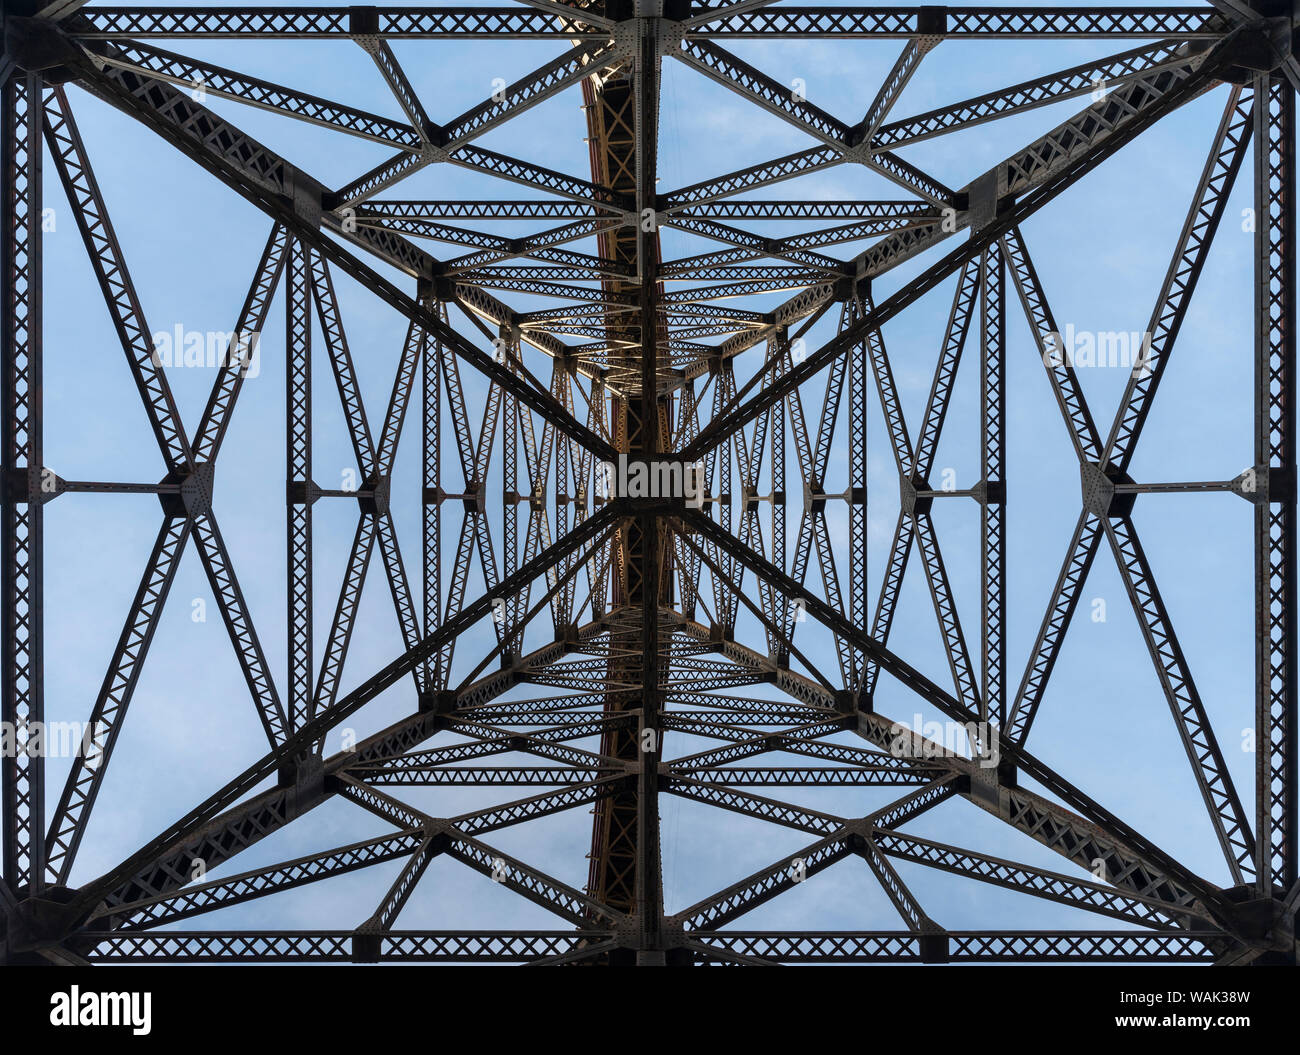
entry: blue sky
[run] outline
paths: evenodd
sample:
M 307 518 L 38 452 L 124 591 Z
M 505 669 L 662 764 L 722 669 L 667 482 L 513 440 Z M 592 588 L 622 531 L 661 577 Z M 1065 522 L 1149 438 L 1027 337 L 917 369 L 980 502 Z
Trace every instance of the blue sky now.
M 1029 742 L 1030 750 L 1187 865 L 1221 886 L 1231 883 L 1116 568 L 1103 544 Z M 193 548 L 184 556 L 75 869 L 74 884 L 99 875 L 264 753 L 266 742 Z M 1022 227 L 1058 322 L 1089 331 L 1144 330 L 1228 93 L 1221 86 L 1165 119 Z M 68 94 L 152 330 L 231 330 L 271 221 L 147 131 L 75 87 Z M 1249 816 L 1253 816 L 1253 761 L 1240 744 L 1253 719 L 1252 508 L 1231 494 L 1140 496 L 1133 516 Z M 1251 200 L 1247 159 L 1132 464 L 1137 481 L 1228 480 L 1252 462 L 1251 247 L 1240 220 Z M 46 164 L 45 204 L 56 209 L 56 230 L 45 237 L 45 463 L 65 479 L 155 481 L 164 470 L 52 164 Z M 161 518 L 152 496 L 65 495 L 46 508 L 46 720 L 86 719 Z M 1079 512 L 1078 466 L 1018 301 L 1008 296 L 1008 680 L 1014 692 Z M 283 292 L 263 331 L 261 376 L 246 383 L 218 464 L 215 509 L 281 694 L 285 693 Z M 664 63 L 659 190 L 666 191 L 813 145 L 807 136 L 677 62 Z M 665 795 L 662 812 L 667 910 L 673 912 L 814 840 L 800 833 Z M 891 115 L 899 118 L 1136 46 L 1122 41 L 946 41 L 928 55 Z M 350 42 L 160 42 L 160 46 L 398 119 L 402 115 L 366 54 Z M 784 83 L 803 78 L 809 100 L 852 124 L 865 112 L 903 43 L 722 40 L 722 45 Z M 510 81 L 565 51 L 564 41 L 430 41 L 393 44 L 433 121 L 446 121 L 491 94 L 493 77 Z M 901 923 L 864 863 L 854 857 L 744 917 L 742 929 L 901 929 Z M 905 863 L 897 867 L 931 917 L 950 929 L 1113 927 L 1112 921 Z M 350 929 L 368 916 L 402 864 L 395 862 L 185 923 L 186 928 Z M 553 916 L 449 859 L 436 859 L 398 923 L 401 928 L 563 928 Z M 901 156 L 957 188 L 1088 104 L 1084 97 L 900 150 Z M 212 98 L 210 107 L 328 185 L 341 186 L 385 158 L 385 148 Z M 377 434 L 407 326 L 397 313 L 337 271 L 335 285 L 372 427 Z M 480 139 L 481 145 L 574 175 L 588 176 L 580 91 L 573 87 Z M 951 279 L 883 328 L 914 442 L 953 294 Z M 229 874 L 382 833 L 385 825 L 347 802 L 331 800 L 211 874 Z M 486 841 L 580 888 L 585 884 L 591 817 L 580 809 L 490 835 Z M 928 813 L 907 831 L 1074 875 L 1071 864 L 961 800 Z M 939 500 L 933 513 L 970 648 L 979 646 L 979 513 L 974 501 Z M 870 605 L 873 609 L 898 508 L 896 472 L 873 386 L 868 420 Z M 314 506 L 317 656 L 321 654 L 357 515 L 354 502 L 325 499 Z M 346 692 L 402 650 L 379 558 L 371 567 L 340 691 Z M 967 487 L 979 478 L 977 333 L 971 335 L 935 464 Z M 951 683 L 920 562 L 912 561 L 900 601 L 890 647 L 946 688 Z M 314 479 L 334 488 L 354 462 L 318 327 L 315 334 Z M 394 512 L 412 585 L 419 585 L 419 402 L 414 399 L 395 464 Z M 535 192 L 447 165 L 431 166 L 379 198 L 530 198 Z M 899 190 L 861 167 L 847 165 L 742 197 L 900 199 Z M 908 789 L 798 789 L 778 797 L 848 816 L 864 816 Z M 438 817 L 525 795 L 507 789 L 394 789 Z M 413 710 L 410 680 L 400 682 L 346 723 L 364 737 Z M 1082 385 L 1103 436 L 1125 385 L 1124 370 L 1080 370 Z M 187 429 L 196 427 L 213 377 L 205 369 L 168 372 Z M 883 675 L 876 710 L 899 720 L 939 715 Z M 879 300 L 950 248 L 950 242 L 878 281 Z M 666 260 L 721 247 L 671 230 L 662 237 Z M 485 624 L 458 643 L 461 677 L 493 638 Z M 843 414 L 832 458 L 831 491 L 848 482 Z M 828 637 L 801 627 L 815 662 L 835 667 Z M 461 368 L 475 428 L 487 385 Z M 705 749 L 713 742 L 670 734 L 666 759 Z M 802 389 L 811 428 L 820 411 L 824 374 Z M 830 520 L 842 579 L 848 534 L 838 508 Z M 485 223 L 486 229 L 514 236 L 558 222 Z M 736 637 L 762 648 L 762 630 L 742 611 Z M 68 762 L 50 760 L 47 796 L 56 802 Z M 807 334 L 810 349 L 834 334 L 834 311 Z M 735 221 L 775 237 L 804 225 Z M 448 421 L 443 473 L 460 480 Z M 448 564 L 460 516 L 448 510 L 443 533 Z M 755 349 L 736 366 L 742 382 L 763 359 Z M 1092 598 L 1106 601 L 1106 622 L 1087 619 Z M 761 311 L 786 299 L 775 293 L 743 305 Z M 503 294 L 518 311 L 551 303 Z M 207 601 L 207 622 L 192 621 L 194 598 Z M 481 336 L 453 312 L 458 330 L 482 344 Z M 549 621 L 527 639 L 530 647 L 549 638 Z M 440 259 L 463 250 L 426 242 Z M 788 544 L 797 538 L 797 509 L 790 510 Z M 475 568 L 466 597 L 483 591 Z M 863 245 L 827 249 L 843 259 Z

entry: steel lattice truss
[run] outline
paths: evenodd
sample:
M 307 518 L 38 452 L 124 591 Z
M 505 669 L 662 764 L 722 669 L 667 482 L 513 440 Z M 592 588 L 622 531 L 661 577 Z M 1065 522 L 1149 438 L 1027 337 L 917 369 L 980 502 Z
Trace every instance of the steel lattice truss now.
M 2 762 L 6 953 L 16 962 L 476 961 L 677 963 L 1095 961 L 1294 962 L 1297 888 L 1295 402 L 1295 61 L 1290 3 L 1260 0 L 1145 8 L 779 7 L 769 1 L 531 0 L 503 8 L 177 6 L 173 9 L 9 0 L 3 66 L 3 720 L 42 721 L 43 621 L 43 506 L 66 492 L 128 491 L 159 498 L 162 522 L 89 719 L 106 732 L 98 759 L 76 758 L 62 792 L 45 797 L 45 759 L 16 751 Z M 1006 329 L 1025 319 L 1044 353 L 1057 326 L 1020 225 L 1160 119 L 1209 92 L 1223 113 L 1151 316 L 1151 370 L 1131 377 L 1118 408 L 1089 406 L 1072 366 L 1043 362 L 1082 473 L 1082 507 L 1023 675 L 1006 655 Z M 236 357 L 220 368 L 199 423 L 182 422 L 75 118 L 85 92 L 118 108 L 266 214 L 268 226 L 235 331 L 259 331 L 277 297 L 287 317 L 287 670 L 270 669 L 222 537 L 211 485 L 244 376 Z M 267 739 L 264 756 L 99 878 L 71 885 L 72 870 L 183 550 L 197 548 Z M 1165 851 L 1034 752 L 1033 728 L 1090 566 L 1113 555 L 1233 882 L 1215 885 Z M 1254 183 L 1255 466 L 1234 480 L 1191 484 L 1133 480 L 1128 469 L 1235 181 Z M 1253 672 L 1256 788 L 1236 788 L 1130 515 L 1137 494 L 1183 489 L 1237 492 L 1254 515 L 1257 662 Z M 64 189 L 167 470 L 161 483 L 69 481 L 46 472 L 42 456 L 42 166 Z M 656 189 L 663 60 L 682 62 L 808 134 L 810 148 L 688 187 Z M 801 831 L 808 845 L 673 915 L 663 909 L 658 803 L 669 794 Z M 951 38 L 1114 38 L 1112 57 L 905 118 L 893 104 L 927 55 Z M 223 39 L 349 39 L 369 54 L 404 116 L 390 119 L 167 50 Z M 728 51 L 731 38 L 898 40 L 899 59 L 858 121 L 833 116 Z M 568 50 L 456 118 L 420 100 L 392 49 L 395 41 L 505 39 L 560 40 Z M 395 929 L 401 910 L 435 856 L 448 855 L 555 914 L 554 930 L 422 933 Z M 902 920 L 895 931 L 803 933 L 741 931 L 745 913 L 845 858 L 860 858 Z M 905 885 L 895 863 L 910 862 L 1097 914 L 1097 930 L 952 932 Z M 393 860 L 402 867 L 387 894 L 329 932 L 187 930 L 185 920 Z M 388 147 L 391 160 L 335 189 L 244 134 L 187 90 L 198 82 L 211 94 Z M 896 156 L 896 148 L 1076 97 L 1077 114 L 957 189 Z M 581 86 L 591 147 L 591 177 L 578 179 L 478 145 L 478 139 L 558 92 Z M 193 858 L 213 868 L 337 796 L 384 820 L 390 834 L 215 880 L 190 881 Z M 410 323 L 387 407 L 364 406 L 334 279 L 357 281 Z M 954 293 L 923 419 L 906 421 L 880 327 L 944 282 Z M 580 890 L 492 846 L 493 832 L 579 807 L 594 815 L 589 882 Z M 906 833 L 907 822 L 960 798 L 1061 855 L 1061 873 Z M 878 398 L 903 499 L 883 582 L 867 587 L 866 413 Z M 931 510 L 954 493 L 979 505 L 982 600 L 977 641 L 961 623 Z M 964 350 L 979 376 L 981 479 L 957 492 L 934 488 L 935 454 Z M 392 663 L 339 691 L 363 584 L 376 549 L 403 633 Z M 952 680 L 939 685 L 890 651 L 890 632 L 904 571 L 915 554 L 927 584 Z M 874 707 L 882 673 L 956 723 L 989 723 L 1000 764 L 939 749 Z M 746 193 L 836 165 L 861 165 L 897 185 L 897 201 L 747 200 Z M 325 490 L 312 481 L 312 404 L 339 393 L 361 484 L 355 492 Z M 401 437 L 424 449 L 419 584 L 406 571 L 390 508 L 392 467 Z M 665 469 L 702 465 L 703 502 L 601 491 L 597 467 L 622 456 Z M 530 200 L 404 200 L 401 181 L 427 166 L 458 166 L 538 192 Z M 323 737 L 392 685 L 408 692 L 409 716 L 340 754 L 322 755 Z M 781 801 L 783 787 L 897 787 L 900 798 L 868 815 L 838 816 Z M 360 505 L 346 568 L 312 566 L 313 507 L 341 499 Z M 437 786 L 510 788 L 491 809 L 434 817 L 403 801 L 404 788 Z M 873 280 L 939 244 L 943 253 L 888 297 L 873 298 Z M 719 248 L 687 259 L 662 259 L 660 228 L 711 238 Z M 491 625 L 497 646 L 452 672 L 458 636 Z M 806 233 L 771 239 L 737 225 L 772 218 L 806 221 Z M 537 220 L 531 237 L 483 234 L 474 221 Z M 802 354 L 803 333 L 838 316 L 838 335 Z M 716 742 L 684 757 L 665 748 L 680 733 Z M 746 297 L 786 291 L 777 310 L 746 310 Z M 501 297 L 548 297 L 546 310 L 516 311 Z M 848 546 L 831 543 L 830 509 L 848 521 Z M 832 247 L 866 239 L 869 247 L 847 260 Z M 312 378 L 313 344 L 333 376 Z M 322 612 L 313 583 L 338 599 Z M 832 646 L 811 656 L 814 629 Z M 466 589 L 474 566 L 489 588 Z M 568 247 L 595 238 L 597 255 Z

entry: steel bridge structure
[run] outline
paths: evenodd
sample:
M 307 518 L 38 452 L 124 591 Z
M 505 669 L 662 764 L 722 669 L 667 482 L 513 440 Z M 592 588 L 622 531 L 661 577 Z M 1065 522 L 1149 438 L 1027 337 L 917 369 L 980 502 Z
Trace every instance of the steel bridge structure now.
M 46 504 L 75 492 L 128 492 L 161 505 L 156 536 L 99 692 L 80 717 L 102 734 L 47 793 L 45 756 L 18 748 L 3 757 L 3 949 L 9 963 L 508 962 L 547 964 L 1114 962 L 1296 963 L 1297 882 L 1296 603 L 1296 16 L 1290 0 L 1216 0 L 1173 7 L 787 6 L 773 0 L 527 0 L 503 7 L 186 5 L 135 7 L 70 0 L 6 0 L 4 22 L 1 224 L 3 362 L 0 676 L 5 727 L 20 734 L 44 721 L 45 628 L 43 526 Z M 269 664 L 219 526 L 219 456 L 247 371 L 235 348 L 219 367 L 201 421 L 183 423 L 76 119 L 89 93 L 178 151 L 189 179 L 220 181 L 267 217 L 235 334 L 259 331 L 277 297 L 285 307 L 286 670 Z M 1221 115 L 1151 315 L 1148 369 L 1133 372 L 1117 408 L 1090 406 L 1073 365 L 1052 353 L 1057 324 L 1021 225 L 1165 117 L 1209 94 Z M 260 758 L 98 877 L 72 871 L 184 550 L 196 548 L 267 742 Z M 1212 883 L 1120 817 L 1113 789 L 1072 784 L 1032 733 L 1091 566 L 1115 560 L 1201 800 L 1230 881 Z M 1234 185 L 1254 186 L 1254 464 L 1235 479 L 1193 483 L 1133 479 L 1130 464 Z M 165 467 L 159 482 L 66 480 L 43 462 L 42 351 L 44 182 L 62 187 L 141 401 Z M 1256 664 L 1236 679 L 1256 739 L 1254 788 L 1237 788 L 1131 516 L 1138 495 L 1171 491 L 1233 492 L 1253 527 Z M 1007 455 L 1006 329 L 1028 323 L 1081 473 L 1077 518 L 1023 673 L 1007 656 Z M 660 81 L 668 61 L 683 63 L 807 135 L 808 148 L 686 187 L 661 189 Z M 665 910 L 659 804 L 671 795 L 801 832 L 806 846 L 674 913 Z M 1110 57 L 906 117 L 894 105 L 911 78 L 947 40 L 1113 39 Z M 184 55 L 188 41 L 352 41 L 371 58 L 402 115 L 390 118 Z M 732 40 L 896 41 L 899 58 L 859 115 L 835 116 L 727 49 Z M 456 117 L 421 99 L 394 51 L 412 41 L 558 41 L 563 53 Z M 549 931 L 413 931 L 395 925 L 429 864 L 444 854 L 554 914 Z M 745 913 L 853 857 L 898 912 L 895 929 L 812 933 L 744 930 Z M 903 882 L 901 862 L 1094 913 L 1093 929 L 954 931 Z M 331 930 L 215 930 L 204 915 L 390 861 L 401 863 L 390 889 Z M 342 187 L 328 186 L 213 112 L 212 99 L 239 103 L 386 147 L 391 158 Z M 1073 116 L 956 189 L 898 156 L 899 148 L 1074 98 Z M 213 870 L 336 797 L 385 821 L 387 835 L 196 883 L 191 861 Z M 408 326 L 387 406 L 365 407 L 335 286 L 338 275 L 363 286 Z M 881 328 L 944 283 L 953 292 L 924 417 L 907 421 Z M 493 846 L 493 832 L 582 807 L 593 816 L 588 881 L 572 885 Z M 1060 855 L 1060 872 L 908 833 L 908 822 L 962 801 Z M 527 111 L 566 88 L 582 92 L 591 169 L 580 178 L 528 162 Z M 956 490 L 935 487 L 935 456 L 962 357 L 978 375 L 980 478 Z M 879 400 L 901 503 L 882 582 L 868 583 L 867 412 Z M 980 521 L 980 610 L 963 626 L 931 512 L 955 496 L 975 503 Z M 907 566 L 926 580 L 949 678 L 938 684 L 890 649 L 891 624 Z M 402 638 L 387 666 L 342 679 L 364 581 L 378 549 L 371 590 L 390 591 Z M 313 401 L 339 394 L 360 486 L 335 492 L 312 480 Z M 861 166 L 897 187 L 893 200 L 772 199 L 747 193 L 840 165 Z M 418 584 L 406 570 L 394 524 L 393 462 L 402 437 L 423 450 Z M 876 707 L 886 681 L 973 733 L 970 752 L 948 751 Z M 426 167 L 467 169 L 529 198 L 403 199 L 402 181 Z M 313 507 L 357 502 L 355 538 L 344 569 L 313 567 Z M 336 754 L 323 752 L 324 737 L 394 685 L 409 700 L 406 717 Z M 794 787 L 896 788 L 883 809 L 845 817 L 783 801 Z M 403 791 L 441 786 L 501 788 L 497 805 L 453 816 L 427 815 Z M 660 251 L 664 229 L 712 240 L 716 250 L 675 260 Z M 619 487 L 604 467 L 622 460 L 664 488 Z M 489 652 L 455 659 L 456 642 L 476 626 L 495 635 Z M 505 124 L 518 129 L 518 154 L 487 150 L 477 140 Z M 483 221 L 536 220 L 527 238 L 484 233 Z M 743 223 L 805 221 L 804 233 L 769 238 Z M 714 742 L 688 755 L 667 749 L 684 735 Z M 838 328 L 824 343 L 804 338 L 823 317 Z M 779 291 L 776 310 L 744 305 Z

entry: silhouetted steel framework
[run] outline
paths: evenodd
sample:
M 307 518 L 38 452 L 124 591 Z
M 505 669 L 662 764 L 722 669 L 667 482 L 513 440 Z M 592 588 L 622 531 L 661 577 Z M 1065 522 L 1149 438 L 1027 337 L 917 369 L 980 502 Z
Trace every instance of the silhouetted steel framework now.
M 75 759 L 61 794 L 46 801 L 44 758 L 12 752 L 3 759 L 3 894 L 8 958 L 18 962 L 464 961 L 589 962 L 1141 961 L 1294 962 L 1297 887 L 1295 404 L 1295 14 L 1288 0 L 1129 8 L 781 7 L 769 0 L 690 4 L 689 0 L 535 0 L 500 8 L 218 6 L 146 8 L 7 0 L 3 68 L 3 720 L 18 727 L 43 720 L 43 506 L 65 492 L 126 491 L 159 497 L 163 520 L 89 720 L 105 731 L 98 754 Z M 1045 367 L 1081 469 L 1082 507 L 1023 677 L 1011 682 L 1004 651 L 1006 328 L 1017 300 L 1044 354 L 1057 327 L 1020 224 L 1167 114 L 1211 91 L 1223 112 L 1150 320 L 1150 370 L 1135 373 L 1103 432 L 1068 362 Z M 211 505 L 213 473 L 243 379 L 237 357 L 221 365 L 198 427 L 181 422 L 73 114 L 80 90 L 134 118 L 268 215 L 271 224 L 235 332 L 260 331 L 279 286 L 287 316 L 287 673 L 269 669 Z M 1088 571 L 1101 548 L 1112 550 L 1234 884 L 1209 883 L 1031 753 L 1030 734 Z M 68 880 L 183 549 L 196 546 L 267 736 L 267 754 L 98 879 L 73 887 Z M 1129 465 L 1234 183 L 1244 167 L 1255 188 L 1255 465 L 1233 481 L 1167 484 L 1132 480 Z M 1254 810 L 1235 788 L 1130 515 L 1138 493 L 1228 490 L 1253 506 L 1256 616 Z M 42 462 L 42 166 L 65 190 L 167 469 L 160 484 L 64 481 Z M 656 190 L 660 75 L 665 56 L 684 63 L 813 137 L 816 146 L 686 188 Z M 663 911 L 658 800 L 667 793 L 807 832 L 809 846 L 673 915 Z M 1129 51 L 908 118 L 896 118 L 893 104 L 926 55 L 947 39 L 1140 39 Z M 401 107 L 402 121 L 325 100 L 145 43 L 226 39 L 352 39 L 370 55 Z M 727 39 L 901 40 L 901 56 L 860 121 L 841 121 L 727 51 Z M 458 117 L 431 119 L 391 49 L 396 40 L 566 40 L 571 48 Z M 366 920 L 315 933 L 154 928 L 393 859 L 406 864 Z M 561 925 L 537 932 L 422 932 L 393 929 L 414 887 L 437 854 L 455 858 L 556 914 Z M 892 863 L 901 859 L 1100 914 L 1102 930 L 950 932 L 910 892 Z M 726 926 L 834 862 L 860 856 L 903 920 L 892 932 L 772 933 Z M 207 109 L 203 91 L 391 147 L 391 159 L 343 188 L 328 188 Z M 957 190 L 897 157 L 896 147 L 1080 96 L 1079 113 Z M 214 881 L 190 882 L 190 862 L 222 863 L 336 795 L 391 823 L 392 834 Z M 390 400 L 376 429 L 362 401 L 331 276 L 347 274 L 410 321 Z M 476 140 L 558 91 L 581 83 L 591 148 L 590 181 L 477 146 Z M 880 327 L 949 278 L 956 289 L 923 420 L 905 422 Z M 1076 878 L 905 833 L 905 823 L 959 796 L 1080 866 Z M 594 809 L 589 885 L 580 891 L 489 845 L 493 831 L 578 807 Z M 982 479 L 955 492 L 933 488 L 934 457 L 964 346 L 978 340 Z M 880 398 L 903 501 L 873 613 L 867 579 L 866 413 L 871 386 Z M 979 504 L 983 572 L 978 650 L 966 643 L 930 511 L 954 494 Z M 882 671 L 956 722 L 993 722 L 1000 764 L 935 751 L 873 706 Z M 404 638 L 398 657 L 345 694 L 338 689 L 363 582 L 377 547 Z M 312 339 L 328 354 L 362 481 L 356 492 L 322 490 L 312 480 Z M 359 502 L 359 519 L 322 656 L 313 653 L 312 506 L 342 497 Z M 922 561 L 953 683 L 934 684 L 888 648 L 895 601 L 913 551 Z M 421 590 L 411 587 L 390 513 L 392 461 L 408 415 L 423 443 Z M 899 185 L 898 201 L 745 200 L 744 192 L 840 164 L 860 164 Z M 545 194 L 532 200 L 418 201 L 379 196 L 428 165 L 459 165 Z M 597 466 L 622 454 L 665 473 L 702 463 L 703 503 L 600 492 Z M 745 789 L 873 785 L 905 788 L 904 797 L 867 816 L 835 817 Z M 388 687 L 410 679 L 410 716 L 343 753 L 322 757 L 323 736 Z M 397 797 L 414 784 L 530 789 L 506 804 L 452 817 L 429 816 Z M 479 621 L 494 627 L 497 645 L 464 679 L 450 679 L 456 638 Z M 884 299 L 873 299 L 872 280 L 943 241 L 954 247 Z M 666 226 L 718 241 L 716 253 L 661 260 L 658 230 Z M 526 238 L 497 237 L 463 225 L 503 217 L 560 222 Z M 798 644 L 804 621 L 828 631 L 839 667 L 825 671 Z M 762 238 L 731 221 L 808 219 L 804 235 Z M 680 758 L 661 750 L 673 732 L 716 739 L 718 747 Z M 802 334 L 832 310 L 839 335 L 803 355 Z M 837 564 L 826 512 L 842 502 L 850 532 Z M 558 308 L 518 313 L 497 292 L 554 297 Z M 743 296 L 790 290 L 776 311 L 744 311 Z M 734 638 L 741 606 L 766 635 L 745 645 Z M 483 407 L 468 406 L 464 368 L 486 378 Z M 810 766 L 752 764 L 767 751 L 808 757 Z M 757 682 L 781 689 L 783 703 L 734 694 Z M 823 250 L 869 237 L 870 248 L 845 261 Z M 546 621 L 548 645 L 525 651 L 522 631 Z M 462 246 L 462 255 L 435 259 L 415 238 Z M 737 377 L 737 354 L 765 349 L 750 377 Z M 453 566 L 442 566 L 443 530 L 459 532 Z M 466 596 L 476 549 L 487 592 Z M 824 403 L 805 409 L 811 380 L 826 375 Z M 536 698 L 501 702 L 519 684 L 546 687 Z M 473 323 L 473 341 L 450 326 L 452 310 Z M 565 248 L 595 235 L 599 256 Z M 439 464 L 447 435 L 461 464 Z M 826 740 L 849 730 L 862 748 Z

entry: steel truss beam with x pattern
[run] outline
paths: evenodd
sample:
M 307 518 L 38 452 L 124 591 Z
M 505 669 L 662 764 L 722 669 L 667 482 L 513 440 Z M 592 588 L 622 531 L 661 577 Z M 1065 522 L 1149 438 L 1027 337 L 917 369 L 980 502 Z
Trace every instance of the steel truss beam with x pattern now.
M 1285 0 L 1137 7 L 782 7 L 777 0 L 537 0 L 496 8 L 211 5 L 196 9 L 22 0 L 5 5 L 1 138 L 0 685 L 6 748 L 1 765 L 3 954 L 12 963 L 470 962 L 652 964 L 1114 962 L 1295 963 L 1297 906 L 1296 290 L 1295 7 Z M 1104 433 L 1098 429 L 1023 232 L 1027 220 L 1151 128 L 1202 96 L 1221 101 L 1221 116 L 1149 319 L 1150 343 Z M 86 93 L 116 109 L 175 154 L 188 179 L 214 177 L 265 216 L 270 227 L 197 428 L 186 429 L 76 118 Z M 186 546 L 194 542 L 266 741 L 264 754 L 99 876 L 77 866 L 121 733 Z M 1223 860 L 1217 883 L 1120 817 L 1123 788 L 1072 783 L 1034 720 L 1053 705 L 1050 681 L 1103 539 L 1115 563 Z M 1234 479 L 1190 483 L 1134 480 L 1132 460 L 1235 187 L 1250 185 L 1254 222 L 1254 463 Z M 162 517 L 98 693 L 76 713 L 95 734 L 47 802 L 45 753 L 16 746 L 51 717 L 45 696 L 45 506 L 63 494 L 154 494 Z M 1132 516 L 1138 495 L 1232 493 L 1251 504 L 1254 565 L 1254 787 L 1238 787 Z M 62 189 L 164 465 L 158 482 L 65 480 L 44 463 L 42 314 L 59 296 L 42 258 L 46 184 Z M 261 333 L 278 298 L 285 317 L 285 670 L 269 663 L 218 524 L 213 480 L 249 368 L 247 335 Z M 1008 652 L 1008 519 L 1020 514 L 1009 452 L 1008 350 L 1023 313 L 1080 470 L 1082 508 L 1021 677 Z M 661 88 L 670 58 L 805 135 L 805 149 L 675 189 L 659 190 Z M 665 905 L 661 804 L 670 797 L 803 833 L 807 845 L 675 912 Z M 906 86 L 942 61 L 947 40 L 1115 40 L 1114 54 L 902 117 Z M 185 55 L 187 42 L 353 41 L 392 98 L 390 117 Z M 855 115 L 835 115 L 727 49 L 730 41 L 897 41 L 898 59 Z M 459 115 L 435 113 L 393 51 L 424 40 L 553 40 L 560 53 Z M 558 918 L 550 930 L 400 930 L 398 921 L 437 857 L 467 866 Z M 746 931 L 732 925 L 770 900 L 848 859 L 899 924 L 892 930 Z M 906 882 L 924 868 L 1104 917 L 1093 930 L 956 930 Z M 216 114 L 206 95 L 389 150 L 388 160 L 333 188 Z M 959 188 L 947 186 L 898 151 L 1073 99 L 1074 115 Z M 247 930 L 238 906 L 379 865 L 392 873 L 352 918 L 318 931 Z M 554 96 L 581 88 L 590 170 L 568 175 L 477 142 Z M 922 416 L 910 423 L 882 327 L 948 281 L 953 291 Z M 593 815 L 585 890 L 494 847 L 492 833 L 584 807 Z M 386 404 L 366 406 L 338 276 L 372 294 L 406 326 Z M 383 834 L 238 872 L 239 854 L 330 802 L 369 813 Z M 1060 872 L 903 830 L 920 816 L 973 808 L 1064 858 Z M 868 418 L 877 401 L 901 502 L 879 583 L 869 573 Z M 969 359 L 976 355 L 979 480 L 936 488 L 937 450 Z M 906 573 L 916 554 L 939 634 L 941 685 L 891 646 Z M 933 507 L 956 496 L 978 505 L 979 605 L 962 614 Z M 379 671 L 347 665 L 376 549 L 401 637 Z M 315 410 L 336 389 L 358 485 L 330 490 L 314 479 Z M 420 436 L 419 575 L 408 575 L 397 536 L 411 499 L 393 485 L 402 436 Z M 357 502 L 357 524 L 342 572 L 324 569 L 314 547 L 316 503 Z M 887 200 L 800 196 L 797 180 L 844 165 L 888 182 Z M 326 737 L 391 688 L 407 716 L 328 756 Z M 476 175 L 483 196 L 465 200 L 401 198 L 407 177 L 449 166 Z M 409 788 L 516 788 L 515 794 L 444 816 L 413 805 Z M 969 735 L 958 750 L 882 713 L 899 698 L 925 704 Z M 608 469 L 621 459 L 678 484 L 666 494 L 618 490 Z M 846 808 L 810 808 L 778 796 L 778 788 L 836 787 Z M 712 243 L 689 257 L 664 258 L 662 231 Z M 538 225 L 522 238 L 480 228 L 501 220 Z M 229 909 L 214 928 L 156 930 Z M 896 788 L 865 809 L 847 788 Z M 737 224 L 803 222 L 779 238 Z

